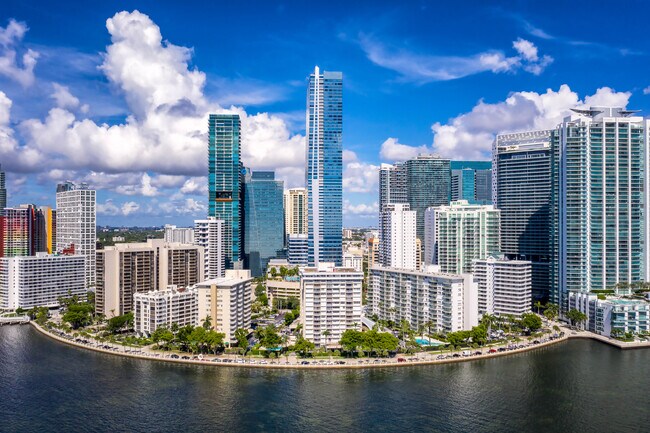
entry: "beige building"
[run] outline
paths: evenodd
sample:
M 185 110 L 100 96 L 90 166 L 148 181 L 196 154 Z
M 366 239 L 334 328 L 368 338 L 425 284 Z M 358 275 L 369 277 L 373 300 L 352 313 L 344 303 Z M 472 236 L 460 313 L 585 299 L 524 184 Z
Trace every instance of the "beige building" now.
M 198 313 L 199 323 L 203 322 L 207 316 L 211 318 L 212 329 L 225 334 L 225 341 L 235 342 L 235 331 L 239 328 L 249 329 L 251 320 L 252 291 L 251 287 L 253 279 L 249 270 L 225 270 L 225 277 L 208 280 L 197 284 L 198 298 Z
M 307 210 L 307 192 L 305 188 L 294 188 L 284 191 L 285 232 L 285 235 L 290 235 L 307 234 L 308 213 Z
M 299 301 L 300 299 L 300 282 L 298 277 L 294 277 L 294 281 L 283 279 L 268 279 L 266 282 L 267 293 L 270 305 L 274 305 L 274 300 L 277 299 L 287 300 L 290 298 L 294 298 Z
M 204 251 L 202 246 L 174 243 L 167 243 L 161 239 L 151 239 L 144 243 L 128 243 L 120 244 L 97 251 L 96 313 L 110 317 L 125 314 L 133 310 L 133 294 L 140 292 L 155 291 L 173 285 L 182 288 L 193 286 L 203 279 L 204 271 Z

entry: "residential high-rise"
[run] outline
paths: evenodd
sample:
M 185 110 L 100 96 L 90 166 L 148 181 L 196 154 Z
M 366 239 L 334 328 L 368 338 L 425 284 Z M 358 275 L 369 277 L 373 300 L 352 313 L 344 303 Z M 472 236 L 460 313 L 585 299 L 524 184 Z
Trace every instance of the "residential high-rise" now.
M 226 269 L 232 269 L 241 265 L 243 249 L 242 240 L 242 227 L 243 223 L 242 210 L 243 202 L 242 198 L 243 166 L 241 160 L 241 127 L 239 115 L 223 114 L 211 114 L 209 118 L 208 129 L 209 136 L 208 149 L 209 216 L 225 221 L 223 238 Z
M 393 165 L 382 163 L 379 170 L 379 211 L 381 212 L 388 203 L 408 203 L 407 176 L 405 163 L 397 163 Z
M 358 272 L 353 269 L 339 267 L 335 267 L 333 263 L 320 263 L 318 267 L 305 267 L 300 269 L 301 298 L 300 302 L 302 331 L 304 338 L 319 346 L 337 345 L 346 329 L 361 330 L 362 292 L 363 272 Z
M 366 234 L 365 258 L 368 269 L 376 264 L 379 264 L 380 246 L 379 236 L 377 232 L 373 231 Z
M 96 312 L 109 318 L 115 316 L 125 314 L 133 310 L 133 295 L 138 292 L 156 291 L 172 285 L 182 288 L 190 287 L 201 281 L 204 275 L 204 252 L 202 247 L 189 244 L 167 243 L 162 239 L 150 239 L 145 243 L 121 243 L 97 251 L 97 267 Z
M 492 195 L 495 206 L 501 212 L 501 252 L 510 260 L 529 260 L 532 264 L 532 295 L 535 300 L 546 302 L 551 295 L 551 268 L 553 227 L 550 205 L 552 187 L 552 130 L 547 130 L 498 135 L 493 145 Z M 557 302 L 556 298 L 552 296 L 551 300 Z
M 342 72 L 321 72 L 317 66 L 310 76 L 307 100 L 307 126 L 306 184 L 308 199 L 308 223 L 309 265 L 315 265 L 322 262 L 333 262 L 338 265 L 342 265 L 342 122 L 343 118 L 342 97 Z
M 417 266 L 416 249 L 416 212 L 411 210 L 409 204 L 391 203 L 387 203 L 381 211 L 380 224 L 380 263 L 385 266 L 389 267 L 414 270 Z
M 473 272 L 474 280 L 478 286 L 478 306 L 479 314 L 511 315 L 520 316 L 531 311 L 532 304 L 531 283 L 531 265 L 530 261 L 510 260 L 500 257 L 491 256 L 483 260 L 475 260 Z
M 440 271 L 444 273 L 460 274 L 472 272 L 473 260 L 486 258 L 491 254 L 499 253 L 500 248 L 499 211 L 488 205 L 470 205 L 464 200 L 452 202 L 449 206 L 441 206 L 427 209 L 426 213 L 425 264 L 436 264 L 440 266 Z
M 38 251 L 37 232 L 37 209 L 32 205 L 21 205 L 20 207 L 14 208 L 4 208 L 4 215 L 1 219 L 2 225 L 0 228 L 2 235 L 2 245 L 1 256 L 5 257 L 28 256 L 32 256 Z
M 429 328 L 431 332 L 452 332 L 470 329 L 478 323 L 477 285 L 473 282 L 471 274 L 457 275 L 437 273 L 429 269 L 421 270 L 409 270 L 378 266 L 374 266 L 370 270 L 367 299 L 367 306 L 371 314 L 377 315 L 379 319 L 399 323 L 403 320 L 407 321 L 412 329 Z
M 450 201 L 451 189 L 451 181 L 450 160 L 442 158 L 436 155 L 420 155 L 405 162 L 407 174 L 407 194 L 410 210 L 417 212 L 416 236 L 422 241 L 424 238 L 424 213 L 427 208 L 437 206 L 448 205 Z
M 178 289 L 174 286 L 169 286 L 156 291 L 138 292 L 134 294 L 134 330 L 139 335 L 150 335 L 159 328 L 164 326 L 170 329 L 173 324 L 183 327 L 187 325 L 196 326 L 200 325 L 198 313 L 198 294 L 196 288 L 184 288 Z
M 36 230 L 37 244 L 36 251 L 41 252 L 47 252 L 48 254 L 52 254 L 56 252 L 56 210 L 48 206 L 43 206 L 38 208 L 36 215 Z
M 224 276 L 225 268 L 224 251 L 223 238 L 224 222 L 214 217 L 208 217 L 208 219 L 194 221 L 194 244 L 204 247 L 204 280 L 219 278 Z
M 1 163 L 0 165 L 0 216 L 4 215 L 4 210 L 7 206 L 7 199 L 6 182 L 5 171 L 1 169 Z
M 307 192 L 305 188 L 293 188 L 288 190 L 284 191 L 283 197 L 285 221 L 285 235 L 298 234 L 307 234 L 308 228 L 307 196 Z
M 614 288 L 618 283 L 628 284 L 648 280 L 650 213 L 648 209 L 650 196 L 649 155 L 647 144 L 650 122 L 632 111 L 617 107 L 592 107 L 585 110 L 573 110 L 576 114 L 565 118 L 555 132 L 558 183 L 554 197 L 557 202 L 559 235 L 556 262 L 558 269 L 558 292 L 556 297 L 561 306 L 566 307 L 569 292 L 586 292 Z
M 73 250 L 75 254 L 80 254 L 85 256 L 86 283 L 88 287 L 95 287 L 96 263 L 96 192 L 88 187 L 86 183 L 76 184 L 69 181 L 57 185 L 56 200 L 56 248 L 58 252 Z
M 38 252 L 33 256 L 5 257 L 0 259 L 0 309 L 9 309 L 14 310 L 18 308 L 29 309 L 36 307 L 55 307 L 59 305 L 58 299 L 63 296 L 75 295 L 84 300 L 86 295 L 85 274 L 84 265 L 85 257 L 80 255 L 52 255 L 42 252 Z
M 179 228 L 174 225 L 165 225 L 164 230 L 164 238 L 165 242 L 172 243 L 183 243 L 190 244 L 194 243 L 194 228 Z
M 244 251 L 245 257 L 244 268 L 251 270 L 252 277 L 259 277 L 263 275 L 269 260 L 282 254 L 285 242 L 284 235 L 283 190 L 283 181 L 275 180 L 275 173 L 271 171 L 255 171 L 246 175 L 245 182 L 244 205 Z
M 240 328 L 247 330 L 250 328 L 251 316 L 252 294 L 251 284 L 253 279 L 248 270 L 226 270 L 224 278 L 211 279 L 197 284 L 196 288 L 198 292 L 198 314 L 199 322 L 203 322 L 209 316 L 212 329 L 225 334 L 225 341 L 232 343 L 236 342 L 235 331 Z

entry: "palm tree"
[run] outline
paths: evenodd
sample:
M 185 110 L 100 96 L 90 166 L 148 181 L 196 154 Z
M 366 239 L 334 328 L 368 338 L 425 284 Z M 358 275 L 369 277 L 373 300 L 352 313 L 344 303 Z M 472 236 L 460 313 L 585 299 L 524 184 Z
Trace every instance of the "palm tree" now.
M 540 314 L 540 310 L 543 306 L 543 305 L 540 301 L 536 301 L 534 305 L 535 308 L 537 308 L 537 312 L 538 316 Z
M 322 334 L 326 339 L 326 347 L 329 343 L 329 336 L 331 335 L 331 331 L 326 329 L 326 330 L 322 332 Z
M 492 334 L 491 333 L 491 327 L 497 320 L 496 316 L 487 313 L 482 316 L 481 321 L 486 327 L 487 325 L 488 335 Z

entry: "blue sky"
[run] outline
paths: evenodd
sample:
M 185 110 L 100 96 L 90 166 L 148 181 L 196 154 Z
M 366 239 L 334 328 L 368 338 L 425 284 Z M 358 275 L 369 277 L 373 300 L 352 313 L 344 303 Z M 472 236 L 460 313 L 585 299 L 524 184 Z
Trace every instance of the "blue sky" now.
M 650 10 L 645 2 L 627 2 L 619 7 L 605 7 L 593 2 L 425 2 L 329 2 L 317 5 L 305 2 L 222 2 L 200 5 L 189 2 L 98 2 L 89 7 L 86 2 L 37 2 L 8 0 L 0 9 L 0 160 L 7 173 L 10 206 L 30 202 L 52 206 L 56 182 L 67 179 L 87 181 L 98 189 L 98 223 L 116 225 L 189 224 L 206 213 L 206 113 L 224 111 L 241 113 L 245 129 L 243 160 L 254 169 L 275 169 L 288 186 L 303 185 L 306 79 L 315 66 L 344 73 L 344 221 L 346 225 L 376 225 L 378 164 L 402 160 L 421 152 L 434 152 L 456 159 L 488 159 L 494 133 L 553 127 L 574 106 L 611 104 L 626 105 L 647 115 L 650 104 L 649 52 L 645 18 Z

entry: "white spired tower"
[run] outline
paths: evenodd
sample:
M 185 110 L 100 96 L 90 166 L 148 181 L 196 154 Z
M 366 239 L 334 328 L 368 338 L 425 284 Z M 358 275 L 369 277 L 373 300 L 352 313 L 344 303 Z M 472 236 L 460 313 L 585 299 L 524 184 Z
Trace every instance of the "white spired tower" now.
M 87 288 L 94 288 L 96 280 L 96 191 L 90 189 L 86 183 L 76 184 L 70 181 L 57 185 L 56 200 L 57 213 L 56 218 L 56 238 L 57 252 L 74 249 L 74 253 L 85 256 L 85 276 Z

